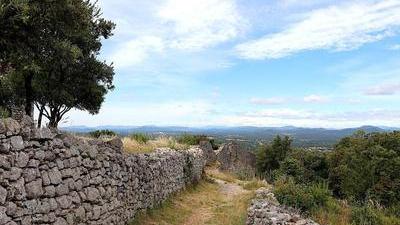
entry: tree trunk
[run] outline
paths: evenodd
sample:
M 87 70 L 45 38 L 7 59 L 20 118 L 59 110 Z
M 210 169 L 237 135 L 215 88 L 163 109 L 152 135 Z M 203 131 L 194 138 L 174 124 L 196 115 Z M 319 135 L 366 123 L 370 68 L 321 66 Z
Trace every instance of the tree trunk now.
M 33 90 L 32 83 L 33 79 L 33 75 L 34 74 L 30 73 L 25 76 L 25 114 L 33 118 L 34 114 L 34 105 Z
M 41 128 L 42 118 L 43 118 L 44 106 L 41 106 L 40 110 L 39 111 L 38 122 L 38 126 L 37 124 L 38 128 Z

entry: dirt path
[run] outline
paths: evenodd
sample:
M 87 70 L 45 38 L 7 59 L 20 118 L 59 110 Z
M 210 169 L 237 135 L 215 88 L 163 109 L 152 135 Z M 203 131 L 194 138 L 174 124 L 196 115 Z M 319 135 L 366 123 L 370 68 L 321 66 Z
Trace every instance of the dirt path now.
M 238 195 L 239 195 L 251 192 L 243 189 L 243 187 L 235 183 L 231 183 L 218 179 L 214 178 L 214 181 L 219 185 L 221 194 L 223 194 L 226 199 L 229 200 Z
M 204 180 L 198 185 L 181 193 L 174 197 L 160 208 L 139 216 L 132 224 L 149 225 L 244 225 L 247 213 L 247 208 L 251 199 L 254 195 L 254 191 L 246 190 L 241 186 L 239 181 L 229 174 L 222 173 L 213 168 L 208 168 L 206 171 L 208 179 Z

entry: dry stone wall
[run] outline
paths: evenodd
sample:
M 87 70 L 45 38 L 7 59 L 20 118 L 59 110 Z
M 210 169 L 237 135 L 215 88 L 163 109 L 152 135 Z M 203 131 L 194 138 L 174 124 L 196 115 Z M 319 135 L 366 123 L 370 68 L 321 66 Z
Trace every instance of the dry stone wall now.
M 271 189 L 265 188 L 261 188 L 256 191 L 256 198 L 252 200 L 251 204 L 248 210 L 246 225 L 319 225 L 319 224 L 309 219 L 304 219 L 298 212 L 294 210 L 281 205 L 279 203 L 275 197 Z
M 122 152 L 122 140 L 116 139 L 106 142 L 95 140 L 82 140 L 70 135 L 62 134 L 46 129 L 35 129 L 31 118 L 25 117 L 20 122 L 10 119 L 0 119 L 0 225 L 52 224 L 56 225 L 95 224 L 119 225 L 128 223 L 139 210 L 150 208 L 162 202 L 172 194 L 184 188 L 187 184 L 198 181 L 201 177 L 205 163 L 202 150 L 196 147 L 180 152 L 168 149 L 160 149 L 153 153 L 149 154 L 127 155 Z

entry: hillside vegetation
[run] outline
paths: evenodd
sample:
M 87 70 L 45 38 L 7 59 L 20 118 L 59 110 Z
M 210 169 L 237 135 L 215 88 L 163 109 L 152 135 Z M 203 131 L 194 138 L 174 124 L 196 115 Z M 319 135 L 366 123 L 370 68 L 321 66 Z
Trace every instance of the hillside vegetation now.
M 262 145 L 259 149 L 257 155 L 257 164 L 259 174 L 275 184 L 275 195 L 281 203 L 294 207 L 309 215 L 322 224 L 389 225 L 400 224 L 400 132 L 366 134 L 362 132 L 358 132 L 353 135 L 342 139 L 335 147 L 333 151 L 325 152 L 293 149 L 289 138 L 282 138 L 278 136 L 271 144 Z

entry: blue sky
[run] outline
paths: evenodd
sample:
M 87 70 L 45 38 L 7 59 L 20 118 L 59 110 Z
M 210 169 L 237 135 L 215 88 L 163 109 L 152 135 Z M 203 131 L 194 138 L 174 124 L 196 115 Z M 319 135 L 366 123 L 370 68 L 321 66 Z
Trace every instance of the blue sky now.
M 259 126 L 281 126 L 290 125 L 308 127 L 326 127 L 335 128 L 373 125 L 400 126 L 400 0 L 369 1 L 365 0 L 352 1 L 312 0 L 151 0 L 100 0 L 99 4 L 106 18 L 114 21 L 117 25 L 114 37 L 105 41 L 100 57 L 108 62 L 113 62 L 115 67 L 115 90 L 109 94 L 99 114 L 93 117 L 84 112 L 72 111 L 62 126 L 77 125 L 133 125 L 236 126 L 246 125 Z

